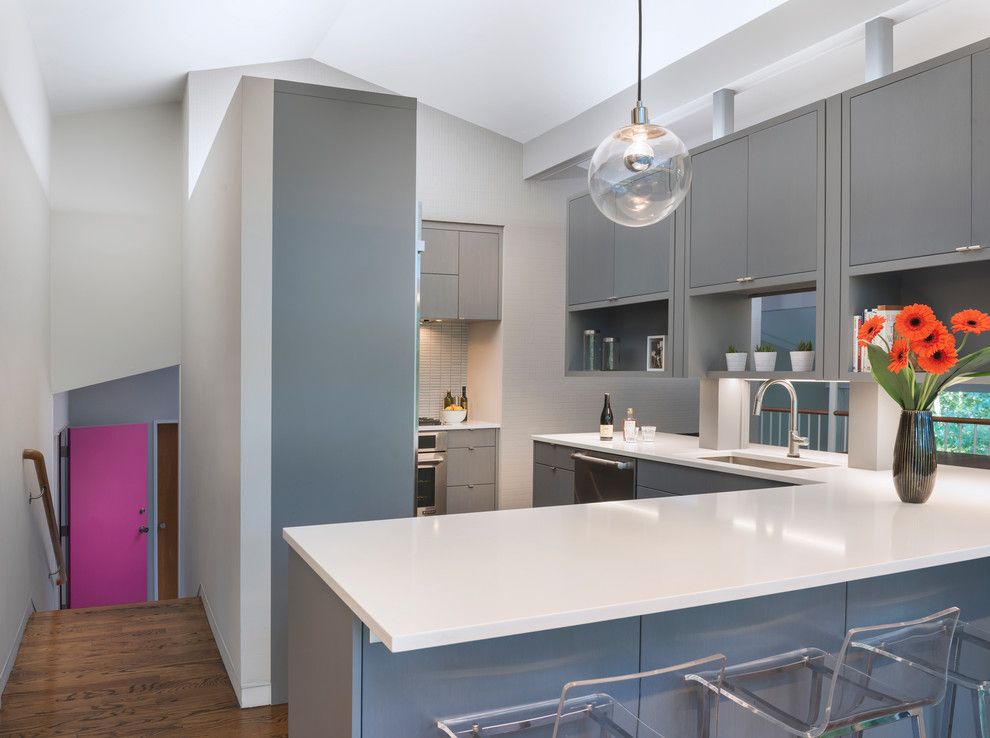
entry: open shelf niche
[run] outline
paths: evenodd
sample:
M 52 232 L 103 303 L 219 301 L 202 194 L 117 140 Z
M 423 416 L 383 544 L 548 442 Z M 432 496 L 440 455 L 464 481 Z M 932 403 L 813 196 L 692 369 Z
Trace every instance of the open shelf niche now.
M 606 374 L 611 375 L 669 377 L 673 372 L 672 336 L 669 299 L 658 299 L 649 301 L 568 311 L 566 317 L 565 376 L 593 376 Z M 618 371 L 586 371 L 583 367 L 583 332 L 591 329 L 599 331 L 601 338 L 610 336 L 619 339 L 620 355 Z M 647 371 L 647 336 L 666 335 L 665 350 L 665 367 L 663 371 Z
M 841 331 L 840 364 L 843 379 L 854 381 L 873 381 L 869 372 L 852 372 L 854 352 L 852 317 L 878 305 L 906 305 L 916 303 L 928 304 L 948 327 L 953 314 L 968 307 L 987 311 L 990 280 L 990 260 L 903 269 L 894 271 L 889 263 L 884 264 L 882 271 L 870 272 L 862 271 L 849 277 L 845 314 Z M 968 337 L 964 353 L 990 345 L 990 334 Z
M 775 288 L 772 292 L 741 290 L 711 294 L 695 294 L 688 297 L 687 322 L 687 375 L 717 378 L 814 380 L 823 378 L 821 342 L 822 333 L 821 296 L 812 282 Z M 816 355 L 812 372 L 792 372 L 789 351 L 794 350 L 801 339 L 813 342 Z M 753 350 L 759 342 L 771 343 L 778 352 L 774 371 L 759 372 L 754 369 Z M 734 345 L 739 351 L 748 353 L 746 371 L 730 372 L 726 366 L 725 354 L 728 345 Z

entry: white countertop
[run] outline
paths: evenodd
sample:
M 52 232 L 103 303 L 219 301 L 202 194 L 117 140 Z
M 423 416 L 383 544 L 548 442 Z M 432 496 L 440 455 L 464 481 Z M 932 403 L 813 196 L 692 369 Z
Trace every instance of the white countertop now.
M 690 496 L 307 527 L 287 528 L 282 536 L 391 651 L 399 652 L 673 610 L 819 586 L 990 556 L 990 472 L 942 466 L 932 499 L 919 507 L 898 502 L 889 472 L 872 472 L 835 466 L 792 472 L 754 470 L 693 458 L 726 452 L 699 451 L 696 438 L 659 434 L 656 443 L 627 447 L 617 440 L 606 447 L 616 453 L 769 478 L 798 480 L 799 486 Z M 595 434 L 533 436 L 537 439 L 582 448 L 603 448 Z M 802 452 L 807 460 L 844 463 L 844 455 Z M 752 447 L 746 452 L 784 457 L 783 448 Z
M 419 425 L 418 432 L 443 431 L 472 430 L 493 429 L 498 429 L 501 424 L 485 421 L 464 421 L 464 422 L 453 424 L 429 425 Z

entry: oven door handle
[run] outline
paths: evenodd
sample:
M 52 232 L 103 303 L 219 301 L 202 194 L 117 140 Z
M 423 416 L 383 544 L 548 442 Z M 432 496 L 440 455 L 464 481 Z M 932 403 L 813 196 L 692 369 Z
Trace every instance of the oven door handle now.
M 617 461 L 589 456 L 581 453 L 574 453 L 569 457 L 573 460 L 588 463 L 594 465 L 612 468 L 622 471 L 626 471 L 633 468 L 633 462 Z

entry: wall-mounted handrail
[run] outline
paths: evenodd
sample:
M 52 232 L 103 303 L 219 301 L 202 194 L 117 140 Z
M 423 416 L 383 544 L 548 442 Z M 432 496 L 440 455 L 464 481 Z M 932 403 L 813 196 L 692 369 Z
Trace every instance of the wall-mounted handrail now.
M 24 449 L 22 458 L 33 462 L 38 481 L 40 492 L 39 496 L 43 503 L 52 550 L 57 567 L 56 571 L 50 574 L 56 585 L 63 585 L 67 580 L 67 575 L 63 552 L 61 545 L 59 527 L 55 515 L 54 503 L 51 488 L 49 482 L 44 456 L 41 452 L 33 449 Z

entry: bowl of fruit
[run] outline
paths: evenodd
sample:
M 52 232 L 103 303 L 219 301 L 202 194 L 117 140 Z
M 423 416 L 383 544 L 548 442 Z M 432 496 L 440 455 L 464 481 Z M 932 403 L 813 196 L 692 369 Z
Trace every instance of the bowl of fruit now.
M 441 412 L 441 420 L 443 424 L 454 424 L 463 422 L 466 419 L 467 411 L 464 407 L 454 404 L 444 408 Z

